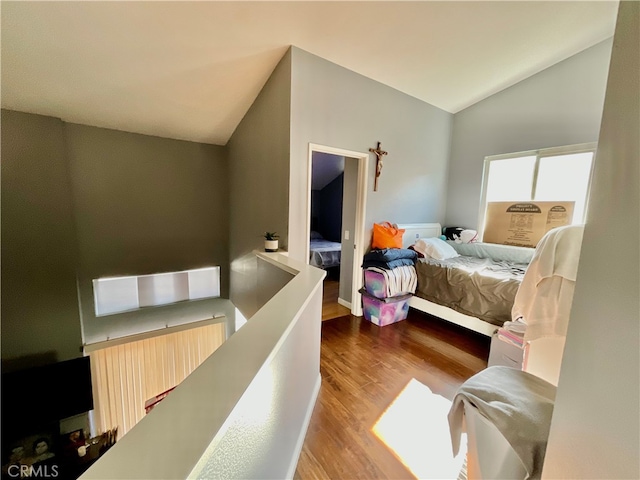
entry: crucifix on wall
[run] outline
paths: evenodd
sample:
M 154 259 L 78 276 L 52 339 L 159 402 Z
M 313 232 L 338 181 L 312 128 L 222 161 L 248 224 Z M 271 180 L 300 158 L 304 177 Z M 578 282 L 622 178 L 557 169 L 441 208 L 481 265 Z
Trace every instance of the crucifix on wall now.
M 378 179 L 381 173 L 383 166 L 382 157 L 388 154 L 388 152 L 381 150 L 381 142 L 377 142 L 377 146 L 375 149 L 371 148 L 368 150 L 376 155 L 376 169 L 374 183 L 374 191 L 377 191 L 378 183 Z

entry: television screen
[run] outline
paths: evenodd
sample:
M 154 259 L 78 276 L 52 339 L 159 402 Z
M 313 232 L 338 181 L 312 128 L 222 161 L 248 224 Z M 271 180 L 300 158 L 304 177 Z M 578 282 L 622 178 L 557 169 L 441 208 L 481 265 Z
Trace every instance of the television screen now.
M 93 409 L 93 402 L 89 356 L 74 359 L 29 369 L 3 374 L 1 388 L 3 433 L 13 433 L 22 434 L 59 420 L 86 412 Z

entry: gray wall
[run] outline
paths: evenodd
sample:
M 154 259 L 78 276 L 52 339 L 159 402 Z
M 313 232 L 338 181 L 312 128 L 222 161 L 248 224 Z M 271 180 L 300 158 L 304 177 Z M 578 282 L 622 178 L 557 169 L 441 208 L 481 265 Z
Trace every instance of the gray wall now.
M 221 265 L 221 297 L 228 297 L 228 171 L 225 147 L 155 137 L 68 123 L 65 127 L 74 199 L 79 249 L 79 284 L 84 328 L 86 339 L 107 335 L 119 336 L 162 327 L 174 317 L 179 317 L 180 305 L 144 311 L 144 321 L 132 322 L 126 317 L 117 315 L 95 319 L 91 280 L 101 276 L 134 275 L 175 271 L 217 265 Z M 192 316 L 191 320 L 207 318 L 205 314 Z
M 336 242 L 341 242 L 343 199 L 344 174 L 341 174 L 328 184 L 320 191 L 319 220 L 319 227 L 318 231 L 323 235 L 325 239 Z
M 597 141 L 600 124 L 611 49 L 611 39 L 594 46 L 468 108 L 454 115 L 453 137 L 447 191 L 447 208 L 444 225 L 477 229 L 484 160 L 485 156 Z
M 256 292 L 257 303 L 255 311 L 260 309 L 294 277 L 294 274 L 286 271 L 260 258 L 256 257 L 258 282 Z
M 321 190 L 311 190 L 311 230 L 318 230 L 319 223 L 320 209 L 320 201 L 321 197 L 320 194 Z
M 233 331 L 235 309 L 227 299 L 200 300 L 95 319 L 91 280 L 100 276 L 154 273 L 217 265 L 221 265 L 221 295 L 228 296 L 228 167 L 225 148 L 65 123 L 58 119 L 2 110 L 2 351 L 3 359 L 33 354 L 46 355 L 48 361 L 79 356 L 83 344 L 221 315 L 228 316 L 228 332 Z
M 2 110 L 1 148 L 2 152 L 1 177 L 2 225 L 2 277 L 1 304 L 2 326 L 2 361 L 32 355 L 42 358 L 15 360 L 15 366 L 20 367 L 74 358 L 81 355 L 82 338 L 77 299 L 75 270 L 77 251 L 70 182 L 67 166 L 62 121 L 54 118 Z
M 345 157 L 344 183 L 343 200 L 342 225 L 342 243 L 340 276 L 339 293 L 339 297 L 347 302 L 351 303 L 353 290 L 352 286 L 353 280 L 353 275 L 361 275 L 360 269 L 354 272 L 352 267 L 354 260 L 354 233 L 355 235 L 356 190 L 358 170 L 358 159 Z M 345 230 L 349 230 L 349 239 L 345 239 Z
M 591 195 L 590 209 L 583 240 L 577 280 L 543 474 L 543 478 L 638 479 L 640 471 L 640 357 L 639 350 L 640 328 L 640 306 L 638 300 L 640 289 L 640 232 L 639 219 L 640 193 L 639 189 L 640 167 L 640 2 L 628 1 L 620 4 L 598 148 Z M 624 232 L 623 248 L 611 247 L 619 244 L 619 232 Z
M 230 221 L 231 300 L 247 319 L 255 309 L 255 298 L 252 298 L 256 284 L 255 261 L 251 260 L 253 249 L 264 249 L 264 240 L 262 234 L 266 231 L 277 231 L 280 236 L 280 247 L 286 247 L 287 241 L 288 211 L 290 96 L 291 57 L 289 50 L 277 66 L 251 107 L 236 129 L 227 145 L 229 153 Z
M 289 255 L 304 262 L 308 235 L 306 231 L 306 210 L 308 163 L 308 143 L 313 143 L 365 153 L 380 140 L 383 149 L 389 152 L 384 161 L 385 166 L 380 179 L 378 192 L 373 192 L 374 156 L 370 156 L 365 225 L 369 232 L 374 222 L 387 220 L 399 223 L 442 221 L 444 217 L 446 177 L 453 116 L 435 107 L 297 48 L 292 47 L 291 110 L 291 166 L 289 190 Z

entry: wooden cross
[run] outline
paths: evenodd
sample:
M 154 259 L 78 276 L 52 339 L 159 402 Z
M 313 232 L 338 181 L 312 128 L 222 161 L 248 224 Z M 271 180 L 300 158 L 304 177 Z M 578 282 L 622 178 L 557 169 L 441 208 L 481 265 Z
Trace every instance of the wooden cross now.
M 383 167 L 382 156 L 386 155 L 389 153 L 380 149 L 381 145 L 381 142 L 377 142 L 377 146 L 375 149 L 371 148 L 368 150 L 376 155 L 376 170 L 374 184 L 374 191 L 377 191 L 378 182 L 378 178 L 380 175 Z

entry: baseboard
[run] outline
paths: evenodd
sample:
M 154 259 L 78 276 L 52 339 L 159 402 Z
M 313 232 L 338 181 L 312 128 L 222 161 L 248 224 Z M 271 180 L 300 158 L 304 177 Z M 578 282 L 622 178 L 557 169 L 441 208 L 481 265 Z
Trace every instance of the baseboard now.
M 319 372 L 317 378 L 312 394 L 301 430 L 293 452 L 291 463 L 286 478 L 289 479 L 293 479 L 304 443 L 313 412 L 321 386 L 321 375 Z
M 345 307 L 350 309 L 351 311 L 351 302 L 347 302 L 347 301 L 341 298 L 338 298 L 337 303 Z

